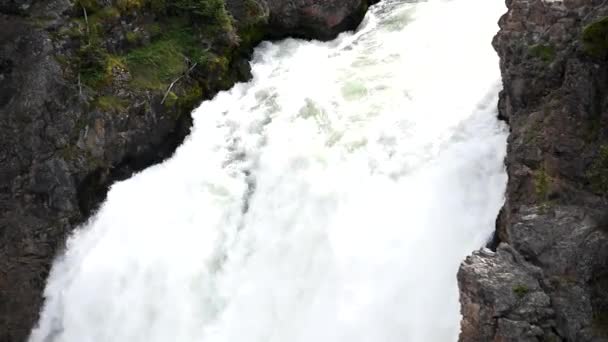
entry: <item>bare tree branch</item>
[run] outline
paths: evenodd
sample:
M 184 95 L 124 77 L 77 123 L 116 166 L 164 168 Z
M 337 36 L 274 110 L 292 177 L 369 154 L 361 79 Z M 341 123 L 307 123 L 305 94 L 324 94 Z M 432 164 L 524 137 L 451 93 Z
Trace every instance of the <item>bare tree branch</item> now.
M 161 104 L 164 104 L 168 95 L 171 91 L 174 85 L 185 76 L 187 76 L 197 65 L 197 63 L 194 63 L 185 73 L 181 75 L 171 83 L 164 95 L 163 100 L 162 98 Z
M 88 17 L 86 9 L 84 6 L 81 6 L 83 10 L 86 26 L 86 31 L 87 37 L 90 44 L 90 33 Z

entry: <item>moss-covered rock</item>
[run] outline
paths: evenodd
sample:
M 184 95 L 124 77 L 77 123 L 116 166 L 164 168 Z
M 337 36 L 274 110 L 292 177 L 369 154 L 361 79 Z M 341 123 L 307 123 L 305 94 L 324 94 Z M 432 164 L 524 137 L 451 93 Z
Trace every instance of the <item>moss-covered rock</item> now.
M 608 55 L 608 17 L 605 17 L 588 25 L 583 29 L 582 40 L 584 51 L 589 55 L 598 58 L 606 58 Z
M 120 98 L 116 96 L 104 95 L 106 96 L 101 96 L 97 98 L 94 104 L 96 108 L 97 108 L 103 111 L 115 113 L 125 112 L 128 106 L 128 101 Z
M 538 44 L 531 46 L 529 50 L 530 54 L 535 57 L 540 59 L 546 63 L 550 63 L 551 62 L 555 59 L 556 53 L 555 49 L 552 45 L 542 44 Z
M 608 145 L 604 145 L 600 147 L 597 155 L 590 168 L 587 175 L 590 183 L 594 191 L 605 194 L 608 194 Z

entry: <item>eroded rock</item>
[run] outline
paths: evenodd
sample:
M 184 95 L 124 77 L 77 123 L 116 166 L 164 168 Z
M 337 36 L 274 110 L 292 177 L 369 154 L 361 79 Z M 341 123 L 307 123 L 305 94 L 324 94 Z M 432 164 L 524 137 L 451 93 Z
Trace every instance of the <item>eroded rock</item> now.
M 508 11 L 500 20 L 500 31 L 492 42 L 500 57 L 504 88 L 499 101 L 499 116 L 508 122 L 511 128 L 506 165 L 509 178 L 505 204 L 497 221 L 497 239 L 500 244 L 494 256 L 476 252 L 463 263 L 458 274 L 463 315 L 461 341 L 608 341 L 608 264 L 607 199 L 603 182 L 605 149 L 608 144 L 608 62 L 589 52 L 582 38 L 587 27 L 608 17 L 608 5 L 603 1 L 580 1 L 508 0 Z M 518 298 L 508 291 L 527 294 Z

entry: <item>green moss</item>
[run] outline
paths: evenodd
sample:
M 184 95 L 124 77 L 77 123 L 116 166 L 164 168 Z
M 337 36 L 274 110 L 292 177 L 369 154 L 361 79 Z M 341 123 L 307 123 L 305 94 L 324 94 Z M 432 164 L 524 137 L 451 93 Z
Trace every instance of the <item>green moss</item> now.
M 167 5 L 165 0 L 148 0 L 146 4 L 152 11 L 158 15 L 161 15 L 166 14 L 167 9 Z
M 115 0 L 116 7 L 122 12 L 128 12 L 140 9 L 146 5 L 146 0 Z
M 123 69 L 127 69 L 123 59 L 120 57 L 109 54 L 107 51 L 98 45 L 94 44 L 90 44 L 81 48 L 78 56 L 75 62 L 83 83 L 95 89 L 111 84 L 113 78 L 114 72 L 116 68 Z
M 165 37 L 165 38 L 129 52 L 126 56 L 127 64 L 132 76 L 132 85 L 137 88 L 162 90 L 171 80 L 184 72 L 187 68 L 186 57 L 184 53 L 184 47 L 179 40 L 177 40 L 172 37 Z
M 149 23 L 149 24 L 145 26 L 145 29 L 149 34 L 151 38 L 155 39 L 161 36 L 163 30 L 160 24 L 158 23 Z
M 529 292 L 529 289 L 524 285 L 518 285 L 514 287 L 513 286 L 513 291 L 516 296 L 521 299 L 522 298 L 526 296 Z
M 239 44 L 245 46 L 249 47 L 253 46 L 259 42 L 264 38 L 265 34 L 265 28 L 261 25 L 253 23 L 253 24 L 238 28 L 238 40 Z
M 111 74 L 112 60 L 110 55 L 104 46 L 104 27 L 108 26 L 117 21 L 120 17 L 120 12 L 113 6 L 97 7 L 95 0 L 91 3 L 85 2 L 86 3 L 83 7 L 92 9 L 86 18 L 82 17 L 73 21 L 67 33 L 67 35 L 80 38 L 80 47 L 71 62 L 77 74 L 80 75 L 82 82 L 92 88 L 98 88 L 109 83 Z
M 593 162 L 587 174 L 587 177 L 594 191 L 596 191 L 604 194 L 608 194 L 608 145 L 602 145 L 597 156 Z
M 202 23 L 208 28 L 216 28 L 220 31 L 231 31 L 232 20 L 226 9 L 224 0 L 175 0 L 168 3 L 171 8 L 190 16 L 194 23 Z
M 126 111 L 128 104 L 128 100 L 121 99 L 115 96 L 101 96 L 96 99 L 94 105 L 103 111 L 108 112 L 120 113 Z
M 69 145 L 59 151 L 59 155 L 64 159 L 64 161 L 68 162 L 76 160 L 78 157 L 80 152 L 76 145 Z
M 121 14 L 119 10 L 116 7 L 108 6 L 104 7 L 94 14 L 90 16 L 89 21 L 102 24 L 109 23 L 113 22 L 120 18 Z
M 593 314 L 592 327 L 595 334 L 597 334 L 602 337 L 608 337 L 608 312 L 597 312 Z
M 164 105 L 167 107 L 172 107 L 177 103 L 178 99 L 178 97 L 174 92 L 170 91 L 165 99 Z
M 538 44 L 530 47 L 529 51 L 531 55 L 535 57 L 540 59 L 546 63 L 550 63 L 551 62 L 555 59 L 556 53 L 555 49 L 552 45 Z
M 88 12 L 86 13 L 88 14 L 92 14 L 99 10 L 101 8 L 96 0 L 77 0 L 76 4 Z
M 104 79 L 107 53 L 101 46 L 95 43 L 83 45 L 79 50 L 75 62 L 76 68 L 79 72 L 83 83 L 92 87 L 96 87 L 101 84 Z
M 188 87 L 179 98 L 179 102 L 178 103 L 180 107 L 184 110 L 189 111 L 202 101 L 203 96 L 203 92 L 201 87 L 198 82 Z
M 169 92 L 164 103 L 165 107 L 173 109 L 168 113 L 176 119 L 183 114 L 188 114 L 203 100 L 203 92 L 200 83 L 196 82 L 187 86 L 175 92 Z
M 589 55 L 598 58 L 605 58 L 608 54 L 608 16 L 601 19 L 586 26 L 583 31 L 582 40 L 584 51 Z
M 133 88 L 143 90 L 166 91 L 170 83 L 179 77 L 194 63 L 205 72 L 209 72 L 210 78 L 219 82 L 230 81 L 229 74 L 233 45 L 214 44 L 223 37 L 230 37 L 233 32 L 232 19 L 226 10 L 224 0 L 113 0 L 111 6 L 100 6 L 96 0 L 76 0 L 83 9 L 81 16 L 73 21 L 63 34 L 80 40 L 80 47 L 77 54 L 70 59 L 69 65 L 74 75 L 80 77 L 81 82 L 94 91 L 98 91 L 112 83 L 117 67 L 124 69 L 130 74 L 130 83 Z M 143 29 L 149 33 L 152 42 L 118 55 L 112 54 L 106 48 L 106 32 L 124 15 L 135 11 L 152 12 L 157 15 L 156 20 L 145 25 Z M 142 32 L 126 32 L 126 39 L 133 47 L 142 42 Z M 206 50 L 201 42 L 206 37 L 219 50 Z M 247 39 L 261 39 L 261 32 L 256 32 L 252 29 Z M 181 103 L 184 95 L 176 92 L 176 103 Z M 202 93 L 198 84 L 198 93 Z M 84 13 L 86 9 L 87 15 L 85 19 Z
M 78 38 L 83 36 L 84 34 L 83 26 L 78 23 L 74 22 L 66 26 L 61 27 L 58 31 L 57 34 L 60 36 L 71 38 Z
M 197 33 L 193 28 L 176 21 L 166 27 L 165 31 L 154 41 L 148 45 L 133 50 L 126 54 L 125 59 L 132 76 L 132 85 L 137 88 L 165 90 L 170 83 L 186 71 L 191 64 L 195 63 L 210 70 L 225 72 L 229 66 L 229 60 L 224 56 L 219 56 L 202 49 Z
M 126 35 L 126 39 L 129 43 L 133 44 L 137 42 L 141 39 L 141 35 L 142 36 L 140 32 L 127 32 Z
M 68 57 L 64 55 L 57 54 L 54 56 L 56 61 L 64 68 L 68 67 L 70 65 L 70 61 Z
M 536 196 L 542 201 L 546 201 L 548 197 L 550 181 L 550 177 L 547 175 L 546 171 L 543 167 L 535 172 L 534 177 L 534 183 Z
M 245 7 L 247 12 L 247 16 L 252 18 L 259 17 L 263 15 L 264 15 L 264 11 L 262 7 L 257 1 L 253 0 L 244 0 Z

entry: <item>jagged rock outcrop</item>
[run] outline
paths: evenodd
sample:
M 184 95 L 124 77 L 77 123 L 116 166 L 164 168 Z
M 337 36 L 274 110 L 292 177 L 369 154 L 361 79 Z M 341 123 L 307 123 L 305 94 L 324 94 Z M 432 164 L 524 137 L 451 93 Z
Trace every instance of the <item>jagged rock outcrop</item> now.
M 247 61 L 254 45 L 262 39 L 294 36 L 321 39 L 333 38 L 341 30 L 354 28 L 362 18 L 368 2 L 363 0 L 226 0 L 183 0 L 177 1 L 107 0 L 0 0 L 0 342 L 24 341 L 37 318 L 42 301 L 42 292 L 51 263 L 73 228 L 84 221 L 104 198 L 109 185 L 169 156 L 188 134 L 191 123 L 189 112 L 202 100 L 250 76 Z
M 341 32 L 352 29 L 358 25 L 365 13 L 369 5 L 378 2 L 377 0 L 256 0 L 227 0 L 228 7 L 235 18 L 250 21 L 252 13 L 256 13 L 255 18 L 264 22 L 267 37 L 273 38 L 296 37 L 324 40 L 333 39 Z
M 270 14 L 270 25 L 274 28 L 270 31 L 281 32 L 288 32 L 288 35 L 306 37 L 316 37 L 320 39 L 330 39 L 334 37 L 339 33 L 356 25 L 361 19 L 367 8 L 368 2 L 361 0 L 344 1 L 342 0 L 301 0 L 295 1 L 267 0 Z
M 493 43 L 500 57 L 504 88 L 499 103 L 499 114 L 510 126 L 506 164 L 509 177 L 505 204 L 498 218 L 494 252 L 487 250 L 476 252 L 462 264 L 458 274 L 461 298 L 462 324 L 461 341 L 608 341 L 608 182 L 608 18 L 608 2 L 596 0 L 507 0 L 508 11 L 500 20 L 500 30 Z

